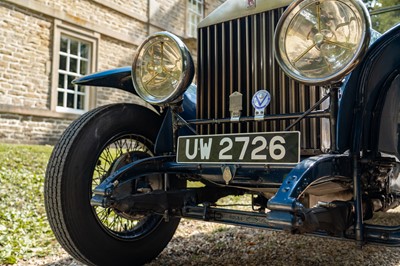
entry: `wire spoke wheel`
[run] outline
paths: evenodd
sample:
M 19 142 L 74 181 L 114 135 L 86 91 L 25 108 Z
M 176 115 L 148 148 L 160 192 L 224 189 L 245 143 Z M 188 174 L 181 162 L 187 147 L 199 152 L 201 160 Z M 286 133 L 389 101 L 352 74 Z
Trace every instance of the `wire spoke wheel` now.
M 152 153 L 153 143 L 144 137 L 130 134 L 121 136 L 113 140 L 104 148 L 99 157 L 93 173 L 92 184 L 92 190 L 97 186 L 108 176 L 122 167 L 137 160 L 153 156 L 155 155 Z M 148 233 L 160 222 L 161 218 L 159 215 L 144 213 L 124 213 L 112 208 L 106 208 L 95 206 L 94 211 L 99 221 L 106 231 L 115 237 L 122 238 L 126 240 L 140 238 Z M 151 190 L 162 188 L 161 176 L 152 176 L 143 179 L 140 183 L 147 183 Z
M 157 257 L 171 239 L 179 223 L 179 218 L 171 217 L 168 221 L 164 220 L 162 215 L 145 210 L 129 210 L 125 212 L 112 208 L 93 207 L 90 203 L 93 193 L 93 189 L 116 171 L 134 162 L 154 156 L 154 145 L 163 117 L 144 107 L 132 104 L 113 104 L 106 106 L 101 106 L 86 113 L 76 120 L 67 128 L 54 149 L 47 168 L 45 183 L 45 204 L 49 223 L 59 243 L 76 259 L 88 265 L 142 265 Z M 121 180 L 116 188 L 119 196 L 123 197 L 163 189 L 164 174 L 146 176 L 136 179 L 132 179 L 128 176 Z M 179 179 L 173 178 L 167 181 L 170 189 L 178 189 L 185 186 Z

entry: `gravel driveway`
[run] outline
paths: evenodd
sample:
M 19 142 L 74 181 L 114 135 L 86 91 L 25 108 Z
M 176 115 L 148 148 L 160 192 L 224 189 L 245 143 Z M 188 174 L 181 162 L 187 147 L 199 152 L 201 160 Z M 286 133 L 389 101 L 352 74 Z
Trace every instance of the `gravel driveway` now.
M 285 265 L 383 265 L 400 265 L 400 248 L 392 248 L 370 245 L 366 246 L 361 250 L 356 248 L 356 243 L 308 236 L 293 235 L 283 232 L 277 232 L 255 229 L 229 226 L 217 224 L 186 220 L 182 220 L 177 232 L 170 243 L 157 259 L 147 265 L 153 266 L 158 265 Z M 62 251 L 59 255 L 27 261 L 20 261 L 17 265 L 68 265 L 72 266 L 81 265 Z

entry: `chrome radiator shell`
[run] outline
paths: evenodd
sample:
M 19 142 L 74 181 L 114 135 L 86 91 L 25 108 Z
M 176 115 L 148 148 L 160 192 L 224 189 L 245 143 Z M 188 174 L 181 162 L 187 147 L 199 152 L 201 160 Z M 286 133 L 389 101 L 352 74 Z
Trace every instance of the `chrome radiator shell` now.
M 243 93 L 243 107 L 242 116 L 254 116 L 254 110 L 251 104 L 252 97 L 256 91 L 265 89 L 271 93 L 271 102 L 266 109 L 266 115 L 303 113 L 322 97 L 323 91 L 320 87 L 303 85 L 285 75 L 275 60 L 273 52 L 273 42 L 275 27 L 285 8 L 280 8 L 260 13 L 204 27 L 198 29 L 197 108 L 197 118 L 210 120 L 210 124 L 199 125 L 197 129 L 200 134 L 217 134 L 270 131 L 282 131 L 294 121 L 293 119 L 258 121 L 251 121 L 236 123 L 226 123 L 220 124 L 212 123 L 213 119 L 229 118 L 229 95 L 236 91 Z M 321 153 L 321 130 L 324 118 L 305 118 L 297 125 L 293 129 L 301 132 L 301 147 L 303 155 Z M 321 105 L 317 109 L 322 110 Z

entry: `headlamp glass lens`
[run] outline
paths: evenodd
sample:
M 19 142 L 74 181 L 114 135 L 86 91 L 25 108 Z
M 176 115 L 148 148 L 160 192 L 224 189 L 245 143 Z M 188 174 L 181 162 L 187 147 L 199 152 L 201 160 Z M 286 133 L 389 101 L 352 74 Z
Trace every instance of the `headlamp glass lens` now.
M 278 60 L 290 74 L 301 81 L 310 82 L 316 79 L 320 82 L 333 79 L 338 75 L 342 74 L 351 65 L 365 45 L 367 24 L 364 17 L 363 8 L 359 7 L 352 1 L 335 1 L 331 0 L 311 1 L 298 1 L 298 3 L 287 15 L 282 17 L 283 21 L 277 33 L 276 38 L 280 38 L 275 42 Z
M 164 97 L 170 94 L 175 89 L 179 82 L 182 71 L 182 59 L 179 48 L 170 40 L 166 38 L 154 38 L 147 43 L 140 52 L 137 68 L 137 72 L 139 75 L 139 85 L 150 95 L 157 98 L 160 97 Z
M 172 34 L 167 32 L 158 32 L 146 39 L 139 48 L 132 66 L 132 79 L 134 87 L 139 96 L 151 104 L 165 104 L 173 101 L 179 97 L 190 84 L 193 78 L 194 72 L 193 62 L 190 53 L 184 44 L 179 38 Z

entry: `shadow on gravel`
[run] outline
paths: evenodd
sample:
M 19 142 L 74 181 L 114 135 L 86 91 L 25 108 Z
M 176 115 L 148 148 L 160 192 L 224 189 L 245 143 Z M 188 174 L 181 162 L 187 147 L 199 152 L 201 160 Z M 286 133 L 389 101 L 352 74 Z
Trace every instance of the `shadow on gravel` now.
M 157 259 L 147 265 L 246 265 L 359 265 L 400 265 L 400 248 L 391 248 L 373 245 L 364 246 L 362 250 L 357 248 L 355 243 L 346 241 L 300 235 L 294 235 L 284 232 L 275 232 L 256 229 L 228 227 L 222 227 L 222 229 L 211 233 L 201 233 L 186 237 L 175 237 Z
M 319 237 L 288 234 L 290 233 L 212 224 L 184 219 L 175 236 L 161 254 L 146 266 L 171 265 L 222 265 L 227 266 L 232 265 L 301 265 L 317 266 L 336 265 L 352 265 L 400 266 L 400 248 L 392 248 L 374 245 L 366 245 L 360 250 L 354 242 L 330 239 Z M 379 224 L 400 224 L 400 213 L 377 214 L 373 222 Z M 49 266 L 79 266 L 84 265 L 70 258 L 71 257 L 41 265 Z
M 53 262 L 44 264 L 41 266 L 83 266 L 86 264 L 83 264 L 75 260 L 71 257 L 69 257 L 67 258 Z

